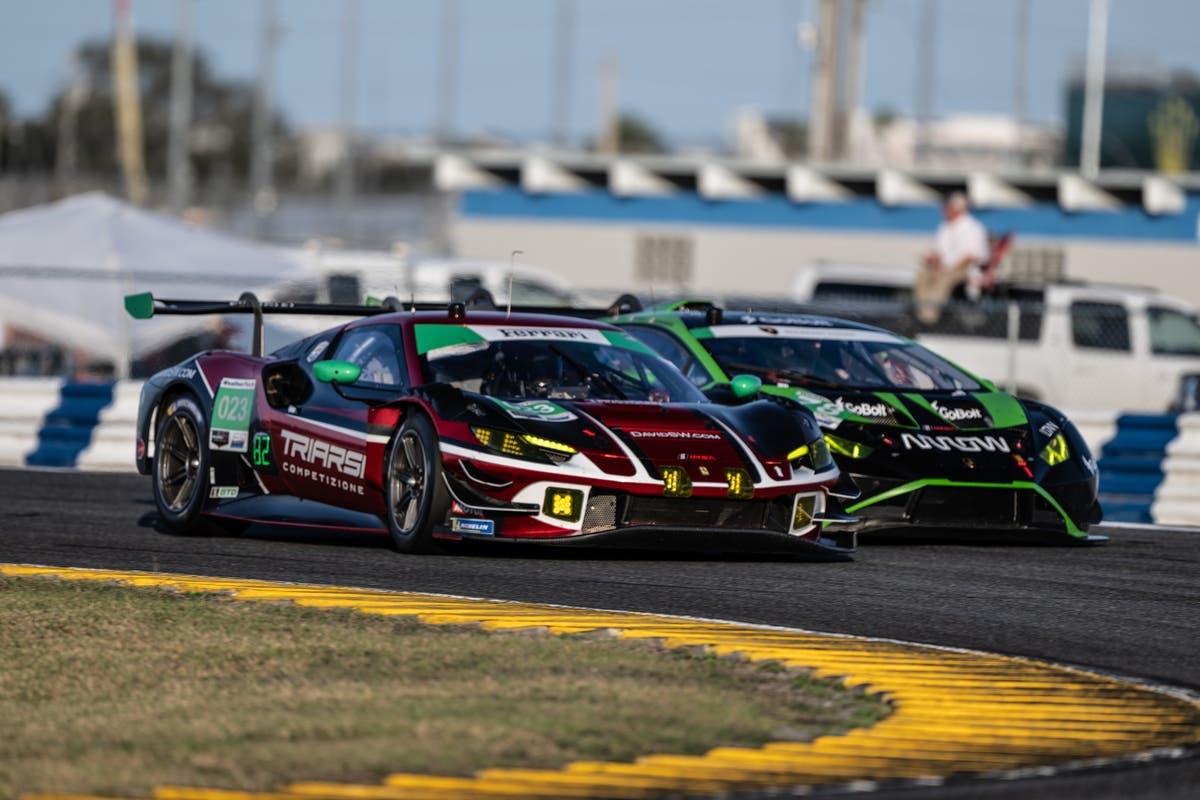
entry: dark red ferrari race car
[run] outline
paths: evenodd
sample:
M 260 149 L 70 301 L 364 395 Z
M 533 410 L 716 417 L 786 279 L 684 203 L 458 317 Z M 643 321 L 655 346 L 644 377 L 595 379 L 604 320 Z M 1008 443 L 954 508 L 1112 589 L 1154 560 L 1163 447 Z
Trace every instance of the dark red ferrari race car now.
M 150 377 L 141 393 L 136 466 L 151 477 L 158 513 L 166 529 L 194 533 L 215 522 L 233 530 L 258 521 L 389 532 L 399 551 L 433 550 L 439 538 L 803 553 L 840 557 L 853 551 L 853 533 L 826 533 L 826 524 L 848 521 L 838 498 L 856 491 L 832 461 L 813 415 L 787 399 L 764 399 L 729 408 L 708 402 L 674 367 L 615 326 L 582 319 L 466 310 L 460 303 L 440 310 L 402 310 L 392 298 L 381 307 L 259 303 L 251 294 L 235 302 L 172 301 L 141 294 L 125 300 L 131 315 L 254 313 L 254 354 L 209 350 Z M 263 313 L 325 314 L 360 317 L 261 356 Z

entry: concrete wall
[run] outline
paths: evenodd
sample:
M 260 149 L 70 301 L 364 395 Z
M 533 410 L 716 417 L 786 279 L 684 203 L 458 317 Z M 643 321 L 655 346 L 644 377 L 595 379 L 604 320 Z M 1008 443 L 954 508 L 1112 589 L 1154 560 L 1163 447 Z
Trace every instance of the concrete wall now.
M 662 198 L 615 198 L 601 193 L 537 196 L 512 190 L 465 192 L 451 236 L 459 256 L 505 260 L 513 250 L 522 250 L 525 262 L 551 268 L 580 287 L 647 291 L 655 289 L 721 293 L 776 292 L 788 290 L 797 266 L 818 261 L 911 267 L 931 245 L 940 216 L 937 206 L 887 207 L 868 202 L 794 204 L 778 197 L 708 203 L 690 195 Z M 1050 203 L 1028 208 L 978 211 L 979 219 L 994 233 L 1014 232 L 1017 253 L 1061 254 L 1065 277 L 1084 281 L 1149 284 L 1200 306 L 1200 242 L 1197 237 L 1200 196 L 1190 196 L 1183 212 L 1153 217 L 1137 206 L 1114 211 L 1069 213 Z M 646 274 L 647 247 L 667 247 L 658 254 L 683 254 L 690 265 L 684 280 L 674 280 L 668 264 L 652 282 Z
M 820 261 L 888 266 L 917 264 L 921 254 L 931 247 L 932 234 L 840 233 L 723 228 L 665 224 L 623 224 L 551 221 L 460 218 L 453 229 L 457 253 L 468 258 L 503 259 L 513 250 L 522 250 L 524 262 L 550 268 L 580 288 L 620 289 L 649 292 L 650 282 L 639 278 L 636 263 L 638 236 L 670 236 L 690 239 L 693 250 L 693 278 L 686 286 L 663 281 L 653 288 L 722 293 L 770 293 L 789 290 L 797 266 Z M 1200 249 L 1193 245 L 1132 241 L 1076 241 L 1018 236 L 1017 247 L 1063 252 L 1066 278 L 1109 283 L 1130 283 L 1152 286 L 1200 306 Z

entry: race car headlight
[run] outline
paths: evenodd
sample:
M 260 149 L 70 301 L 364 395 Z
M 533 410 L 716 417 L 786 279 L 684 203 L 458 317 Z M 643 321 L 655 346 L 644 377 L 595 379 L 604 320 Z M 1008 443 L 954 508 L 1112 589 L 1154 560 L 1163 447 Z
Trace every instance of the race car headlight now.
M 828 433 L 824 435 L 824 440 L 832 454 L 853 459 L 866 459 L 871 453 L 873 449 L 861 443 L 852 441 Z
M 663 482 L 663 495 L 667 497 L 690 497 L 692 492 L 692 483 L 685 469 L 677 466 L 663 466 L 658 469 Z
M 1061 430 L 1050 440 L 1040 453 L 1040 458 L 1050 466 L 1055 466 L 1068 460 L 1069 456 L 1069 451 L 1065 435 Z
M 471 430 L 476 439 L 487 448 L 503 455 L 540 460 L 548 459 L 558 462 L 565 460 L 577 452 L 576 448 L 560 442 L 529 434 L 521 434 L 481 427 L 472 426 Z
M 556 487 L 550 487 L 546 491 L 542 509 L 543 514 L 552 518 L 570 522 L 578 520 L 582 511 L 584 493 L 580 490 Z
M 817 439 L 799 446 L 788 453 L 786 458 L 795 467 L 807 467 L 815 471 L 820 471 L 832 465 L 833 461 L 829 448 L 824 439 Z
M 725 475 L 727 486 L 727 495 L 732 499 L 744 500 L 751 499 L 754 494 L 754 487 L 753 480 L 747 470 L 739 468 L 726 468 Z
M 572 455 L 577 452 L 576 448 L 569 445 L 545 438 L 528 434 L 520 436 L 524 442 L 533 446 L 559 453 L 568 455 Z

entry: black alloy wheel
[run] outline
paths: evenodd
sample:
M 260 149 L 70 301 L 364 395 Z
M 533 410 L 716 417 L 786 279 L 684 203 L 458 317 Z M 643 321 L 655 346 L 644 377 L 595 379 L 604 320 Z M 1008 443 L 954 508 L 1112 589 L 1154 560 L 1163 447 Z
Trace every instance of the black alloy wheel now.
M 449 504 L 449 495 L 442 478 L 441 458 L 433 425 L 426 416 L 412 411 L 398 430 L 391 443 L 386 464 L 385 485 L 388 524 L 396 550 L 407 553 L 426 553 L 435 550 L 432 534 L 433 527 L 443 521 Z
M 157 429 L 152 467 L 154 497 L 159 516 L 166 529 L 174 533 L 191 534 L 202 532 L 201 512 L 208 489 L 208 453 L 205 440 L 207 429 L 203 414 L 198 405 L 190 397 L 178 397 L 167 406 Z

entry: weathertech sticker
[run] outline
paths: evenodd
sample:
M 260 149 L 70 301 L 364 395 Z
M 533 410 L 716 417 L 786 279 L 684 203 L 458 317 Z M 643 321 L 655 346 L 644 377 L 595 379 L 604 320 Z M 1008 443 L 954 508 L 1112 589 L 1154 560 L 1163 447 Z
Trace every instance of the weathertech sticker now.
M 257 380 L 249 379 L 223 378 L 220 384 L 213 403 L 213 416 L 210 435 L 210 449 L 243 453 L 248 452 L 249 440 L 249 428 Z

